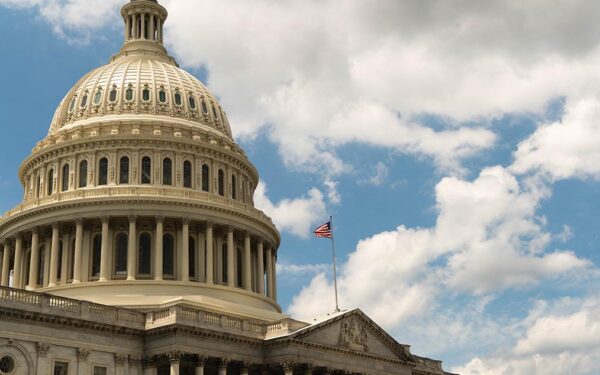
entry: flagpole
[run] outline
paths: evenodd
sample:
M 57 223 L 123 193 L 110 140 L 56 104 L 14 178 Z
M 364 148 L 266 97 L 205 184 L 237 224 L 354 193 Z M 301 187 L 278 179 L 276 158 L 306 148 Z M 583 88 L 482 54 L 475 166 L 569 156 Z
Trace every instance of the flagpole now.
M 332 249 L 333 261 L 333 273 L 334 279 L 335 299 L 336 307 L 335 312 L 340 312 L 338 300 L 338 295 L 337 276 L 336 263 L 335 248 L 333 230 L 333 219 L 331 215 L 330 217 L 330 226 L 332 235 L 331 238 Z

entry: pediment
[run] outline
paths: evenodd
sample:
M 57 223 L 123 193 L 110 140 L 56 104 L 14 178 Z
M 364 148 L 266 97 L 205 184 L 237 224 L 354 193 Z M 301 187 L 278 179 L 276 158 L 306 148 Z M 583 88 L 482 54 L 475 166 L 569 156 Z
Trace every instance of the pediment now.
M 407 347 L 402 345 L 397 342 L 388 334 L 363 313 L 357 309 L 308 327 L 297 332 L 291 335 L 297 340 L 321 346 L 348 350 L 369 355 L 407 362 L 412 362 L 414 361 Z

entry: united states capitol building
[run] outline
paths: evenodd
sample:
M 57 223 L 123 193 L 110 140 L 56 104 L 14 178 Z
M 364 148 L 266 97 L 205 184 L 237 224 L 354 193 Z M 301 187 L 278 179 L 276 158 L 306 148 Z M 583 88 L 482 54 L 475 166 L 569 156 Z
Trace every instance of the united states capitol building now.
M 444 375 L 441 362 L 412 355 L 409 346 L 400 344 L 358 309 L 340 312 L 305 322 L 285 316 L 277 302 L 276 262 L 281 237 L 270 218 L 253 206 L 253 193 L 259 181 L 258 172 L 234 140 L 226 113 L 217 100 L 198 79 L 181 69 L 163 46 L 163 28 L 168 12 L 155 0 L 133 0 L 122 8 L 126 42 L 109 64 L 93 70 L 78 81 L 58 106 L 46 138 L 38 142 L 17 173 L 25 191 L 22 203 L 0 218 L 1 263 L 0 312 L 0 375 L 89 375 L 366 374 Z

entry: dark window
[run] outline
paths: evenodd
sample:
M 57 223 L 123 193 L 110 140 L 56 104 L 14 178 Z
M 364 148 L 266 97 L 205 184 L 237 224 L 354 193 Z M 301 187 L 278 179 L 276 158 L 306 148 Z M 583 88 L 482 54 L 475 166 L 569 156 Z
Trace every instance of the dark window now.
M 94 366 L 94 370 L 93 375 L 107 375 L 107 368 L 105 367 Z
M 234 176 L 233 174 L 231 179 L 232 187 L 231 185 L 232 191 L 232 197 L 233 199 L 237 199 L 237 191 L 236 193 L 237 187 L 237 182 L 235 174 Z
M 183 176 L 184 183 L 184 187 L 187 188 L 191 188 L 192 186 L 192 166 L 191 162 L 187 161 L 184 161 L 183 166 L 183 172 L 184 178 Z
M 190 236 L 188 244 L 189 244 L 189 276 L 193 278 L 197 277 L 196 272 L 196 247 L 195 240 L 194 238 Z
M 92 261 L 92 276 L 95 277 L 99 277 L 100 275 L 101 252 L 102 239 L 101 235 L 97 235 L 93 238 Z
M 69 182 L 70 166 L 69 164 L 65 164 L 63 167 L 62 172 L 62 187 L 61 187 L 63 192 L 68 190 L 69 188 Z
M 88 165 L 87 160 L 84 160 L 80 162 L 79 169 L 79 188 L 83 188 L 87 186 L 87 170 Z
M 192 110 L 195 110 L 196 108 L 196 103 L 194 98 L 190 96 L 189 99 L 189 105 Z
M 126 91 L 125 96 L 125 100 L 128 101 L 132 101 L 134 93 L 133 88 L 129 87 Z
M 148 89 L 144 89 L 142 92 L 142 97 L 143 101 L 147 102 L 150 101 L 150 90 Z
M 217 112 L 214 106 L 214 103 L 212 106 L 212 111 L 215 119 L 218 120 L 218 117 Z
M 69 369 L 68 363 L 64 362 L 55 362 L 54 365 L 53 375 L 68 375 Z
M 244 259 L 242 249 L 238 249 L 237 254 L 237 286 L 239 287 L 243 287 L 243 257 Z
M 166 103 L 167 95 L 166 97 L 166 92 L 164 90 L 160 90 L 162 91 L 159 91 L 159 102 L 164 103 Z
M 222 279 L 223 283 L 227 283 L 228 281 L 228 265 L 227 267 L 228 261 L 228 257 L 227 244 L 223 243 L 221 251 L 222 251 L 222 273 L 223 277 Z
M 120 164 L 119 183 L 122 184 L 128 184 L 129 182 L 129 158 L 125 156 L 120 159 Z
M 172 185 L 172 162 L 170 158 L 165 158 L 163 161 L 163 182 L 162 180 L 163 185 Z
M 224 183 L 224 174 L 223 170 L 219 169 L 218 174 L 218 194 L 222 196 L 226 195 L 225 194 Z
M 38 174 L 36 182 L 37 190 L 37 198 L 41 197 L 40 196 L 40 192 L 42 188 L 41 185 L 41 178 Z
M 88 96 L 87 94 L 83 96 L 81 102 L 80 106 L 83 108 L 84 107 L 87 105 Z
M 209 182 L 209 173 L 210 171 L 208 165 L 204 164 L 202 167 L 202 190 L 206 192 L 208 192 L 210 187 Z
M 69 112 L 73 112 L 75 108 L 76 102 L 76 98 L 73 98 L 69 106 Z
M 169 234 L 165 234 L 163 237 L 163 275 L 168 276 L 174 276 L 174 241 L 173 236 Z
M 182 104 L 182 98 L 180 93 L 175 93 L 174 95 L 175 103 L 177 106 L 181 106 Z
M 75 246 L 75 240 L 73 237 L 69 251 L 69 260 L 70 260 L 69 264 L 71 265 L 69 268 L 69 273 L 68 277 L 71 281 L 72 280 L 74 276 L 74 270 Z
M 95 94 L 94 96 L 93 103 L 95 105 L 99 105 L 101 101 L 102 95 L 102 91 L 98 90 Z
M 47 185 L 47 193 L 48 195 L 52 195 L 53 193 L 53 189 L 54 173 L 53 169 L 51 169 L 48 174 Z
M 115 275 L 127 275 L 127 256 L 128 242 L 128 238 L 127 234 L 123 233 L 119 233 L 116 238 L 115 257 Z
M 201 101 L 202 109 L 203 113 L 208 114 L 208 108 L 205 101 L 203 100 Z
M 151 248 L 152 242 L 150 234 L 146 233 L 142 233 L 139 237 L 138 260 L 138 275 L 151 275 Z
M 106 158 L 101 158 L 99 162 L 98 175 L 98 185 L 107 185 L 108 181 L 108 159 Z
M 11 373 L 14 371 L 15 367 L 15 363 L 12 357 L 6 356 L 5 356 L 0 359 L 0 373 L 6 374 Z
M 142 158 L 142 164 L 141 183 L 144 184 L 150 184 L 151 182 L 151 161 L 150 157 L 146 157 L 148 156 Z
M 114 88 L 110 91 L 109 96 L 109 101 L 115 103 L 117 99 L 117 89 L 114 89 Z
M 45 261 L 45 248 L 42 246 L 40 246 L 39 251 L 39 256 L 37 284 L 42 286 L 43 282 L 44 271 Z

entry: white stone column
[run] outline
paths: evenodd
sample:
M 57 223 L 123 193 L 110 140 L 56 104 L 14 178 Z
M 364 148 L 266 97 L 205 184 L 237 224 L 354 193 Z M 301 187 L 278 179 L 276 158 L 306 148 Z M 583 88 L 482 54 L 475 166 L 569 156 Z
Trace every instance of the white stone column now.
M 81 219 L 76 220 L 75 241 L 75 248 L 73 264 L 73 284 L 81 283 L 82 265 L 82 260 L 83 238 L 83 220 Z
M 213 237 L 213 224 L 208 221 L 206 229 L 206 266 L 205 271 L 206 279 L 206 283 L 210 284 L 214 284 L 214 260 Z
M 39 264 L 39 233 L 37 228 L 33 228 L 32 235 L 30 264 L 29 281 L 27 288 L 28 290 L 32 290 L 36 289 L 37 285 L 38 278 Z
M 181 266 L 181 275 L 180 279 L 185 282 L 189 281 L 189 223 L 189 219 L 185 218 L 182 221 L 182 253 L 180 258 Z
M 252 289 L 252 272 L 251 265 L 252 261 L 251 252 L 251 238 L 249 233 L 246 232 L 244 240 L 244 286 L 246 290 L 251 291 Z
M 277 301 L 277 273 L 276 264 L 277 256 L 275 248 L 272 252 L 272 258 L 273 256 L 272 263 L 272 276 L 273 282 L 272 280 L 273 290 L 273 300 Z
M 149 39 L 151 40 L 155 40 L 155 17 L 154 15 L 150 15 L 150 20 L 149 35 Z
M 273 282 L 273 264 L 272 251 L 271 247 L 267 244 L 266 255 L 266 259 L 267 263 L 266 267 L 267 271 L 267 294 L 269 298 L 274 299 Z
M 202 355 L 198 355 L 198 360 L 196 364 L 195 375 L 204 375 L 204 371 L 206 362 L 207 361 L 207 357 Z
M 137 233 L 137 216 L 129 216 L 129 229 L 128 240 L 127 273 L 127 280 L 136 280 L 137 259 L 136 255 Z
M 8 287 L 9 285 L 10 267 L 10 263 L 11 247 L 9 241 L 10 240 L 5 239 L 4 242 L 3 260 L 2 267 L 2 272 L 0 285 L 4 287 Z
M 23 241 L 21 235 L 17 233 L 16 239 L 15 252 L 13 274 L 13 288 L 22 288 L 22 273 L 23 245 Z
M 53 287 L 56 286 L 57 280 L 58 266 L 59 244 L 59 225 L 60 224 L 56 223 L 52 225 L 52 236 L 51 249 L 50 266 L 49 287 Z
M 139 37 L 138 34 L 138 26 L 137 13 L 135 13 L 132 15 L 133 25 L 133 39 L 137 39 Z
M 143 13 L 141 15 L 141 39 L 146 39 L 146 35 L 145 31 L 146 29 L 145 24 L 146 26 L 146 15 L 147 14 Z
M 127 41 L 130 39 L 131 35 L 131 18 L 128 14 L 126 17 L 125 36 L 125 41 Z
M 235 252 L 234 233 L 232 227 L 228 227 L 227 236 L 227 285 L 230 287 L 235 287 L 235 279 L 234 260 Z
M 104 216 L 106 217 L 102 217 L 101 251 L 100 275 L 99 282 L 107 282 L 110 278 L 110 266 L 109 261 L 110 257 L 109 250 L 109 217 Z
M 155 280 L 163 280 L 163 232 L 164 234 L 163 226 L 164 218 L 160 216 L 156 218 L 155 241 Z
M 63 235 L 61 263 L 60 285 L 66 285 L 68 282 L 68 261 L 70 250 L 69 252 L 70 246 L 70 242 L 71 238 L 69 233 L 64 233 Z
M 264 244 L 262 239 L 259 239 L 258 245 L 257 248 L 258 268 L 257 272 L 258 276 L 258 293 L 262 295 L 264 295 L 265 288 L 264 281 Z
M 222 359 L 219 361 L 218 368 L 218 375 L 227 375 L 227 370 L 229 362 L 229 360 L 227 359 Z

